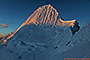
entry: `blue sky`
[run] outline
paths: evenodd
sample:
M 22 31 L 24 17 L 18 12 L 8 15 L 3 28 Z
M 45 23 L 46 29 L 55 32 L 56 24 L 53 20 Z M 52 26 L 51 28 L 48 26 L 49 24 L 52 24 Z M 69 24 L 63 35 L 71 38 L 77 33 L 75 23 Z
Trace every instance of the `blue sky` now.
M 9 27 L 7 28 L 0 29 L 0 33 L 1 35 L 9 33 L 15 31 L 18 26 L 25 21 L 28 17 L 29 16 L 40 6 L 47 4 L 50 4 L 56 8 L 59 13 L 62 17 L 62 18 L 66 20 L 71 19 L 76 19 L 80 24 L 80 26 L 84 26 L 82 25 L 86 22 L 84 21 L 90 20 L 90 0 L 0 0 L 0 23 L 1 23 L 5 24 Z

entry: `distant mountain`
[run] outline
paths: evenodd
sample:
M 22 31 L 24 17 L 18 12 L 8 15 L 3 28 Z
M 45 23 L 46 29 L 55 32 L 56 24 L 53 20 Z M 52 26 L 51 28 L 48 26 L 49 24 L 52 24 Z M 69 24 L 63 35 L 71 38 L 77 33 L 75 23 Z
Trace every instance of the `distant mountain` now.
M 79 27 L 79 23 L 75 20 L 69 21 L 64 21 L 64 20 L 59 14 L 55 8 L 49 4 L 50 5 L 45 5 L 41 7 L 38 8 L 33 14 L 29 16 L 27 20 L 15 31 L 10 35 L 8 35 L 4 38 L 1 40 L 0 41 L 0 59 L 3 60 L 64 60 L 64 58 L 69 58 L 67 57 L 73 58 L 73 57 L 77 58 L 78 57 L 83 58 L 81 57 L 86 57 L 90 56 L 89 52 L 90 48 L 89 49 L 90 38 L 89 33 L 90 35 L 90 21 L 87 21 L 82 28 Z

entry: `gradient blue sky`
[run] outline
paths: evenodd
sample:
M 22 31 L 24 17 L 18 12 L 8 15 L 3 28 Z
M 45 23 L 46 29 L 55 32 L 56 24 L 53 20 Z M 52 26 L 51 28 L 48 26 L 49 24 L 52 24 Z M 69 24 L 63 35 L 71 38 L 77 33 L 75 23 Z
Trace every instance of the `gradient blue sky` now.
M 83 25 L 85 21 L 90 20 L 90 0 L 0 0 L 0 23 L 3 23 L 7 25 L 9 27 L 7 28 L 0 29 L 0 33 L 1 35 L 9 33 L 15 31 L 18 26 L 25 21 L 28 17 L 29 16 L 40 6 L 47 4 L 50 4 L 56 8 L 59 13 L 62 17 L 62 18 L 66 20 L 71 19 L 76 19 L 80 24 L 81 27 Z

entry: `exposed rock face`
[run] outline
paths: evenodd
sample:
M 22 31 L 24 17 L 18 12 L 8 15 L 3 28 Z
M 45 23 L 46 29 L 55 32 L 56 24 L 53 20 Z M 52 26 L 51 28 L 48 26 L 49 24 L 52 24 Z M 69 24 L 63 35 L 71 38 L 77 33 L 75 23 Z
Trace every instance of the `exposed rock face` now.
M 86 40 L 90 40 L 89 37 L 90 39 L 90 20 L 86 21 L 82 28 L 78 31 L 79 32 L 75 34 L 72 38 L 73 42 L 72 40 L 73 44 L 76 44 L 81 41 Z
M 73 36 L 80 28 L 79 24 L 78 24 L 76 20 L 73 27 L 72 26 L 70 27 L 72 31 Z

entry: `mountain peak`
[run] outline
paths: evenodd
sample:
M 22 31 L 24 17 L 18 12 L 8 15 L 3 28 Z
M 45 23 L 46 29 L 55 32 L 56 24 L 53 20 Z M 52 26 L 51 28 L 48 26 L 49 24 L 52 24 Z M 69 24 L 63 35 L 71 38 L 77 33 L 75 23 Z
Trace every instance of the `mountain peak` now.
M 60 17 L 56 9 L 54 7 L 53 9 L 53 5 L 52 7 L 49 3 L 48 5 L 45 5 L 38 8 L 26 21 L 29 21 L 25 23 L 27 24 L 25 25 L 27 25 L 33 22 L 35 25 L 37 23 L 41 25 L 56 25 L 56 21 L 59 20 L 61 20 L 61 15 Z
M 44 9 L 51 8 L 55 10 L 57 9 L 54 9 L 52 5 L 50 4 L 47 5 L 45 5 L 38 8 L 37 10 L 40 9 Z
M 37 25 L 37 24 L 42 25 L 47 25 L 50 26 L 48 25 L 57 26 L 72 26 L 72 28 L 76 20 L 68 21 L 64 21 L 55 8 L 52 8 L 54 7 L 49 4 L 48 5 L 45 5 L 40 7 L 27 19 L 24 24 L 26 25 L 30 25 L 28 24 L 33 23 Z
M 76 20 L 68 21 L 64 21 L 55 8 L 53 8 L 53 5 L 52 7 L 49 3 L 48 5 L 45 5 L 40 7 L 36 10 L 35 10 L 33 14 L 29 16 L 25 22 L 15 31 L 8 37 L 2 41 L 7 41 L 6 40 L 11 38 L 16 32 L 20 30 L 23 26 L 28 25 L 32 23 L 36 25 L 40 25 L 44 26 L 42 25 L 47 26 L 52 26 L 50 25 L 55 26 L 67 26 L 65 27 L 72 26 L 72 28 L 75 24 Z M 4 43 L 5 43 L 6 42 L 4 42 Z

